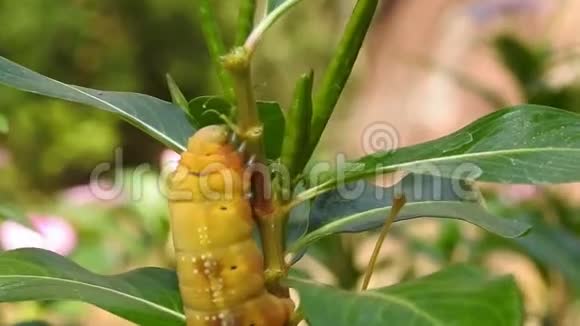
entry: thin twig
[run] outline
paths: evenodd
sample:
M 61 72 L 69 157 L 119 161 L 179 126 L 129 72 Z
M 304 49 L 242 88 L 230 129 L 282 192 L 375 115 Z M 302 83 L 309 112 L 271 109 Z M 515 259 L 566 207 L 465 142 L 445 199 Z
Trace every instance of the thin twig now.
M 388 217 L 387 218 L 376 243 L 370 260 L 365 273 L 363 282 L 362 287 L 362 292 L 368 288 L 380 251 L 385 239 L 391 228 L 397 216 L 406 203 L 406 199 L 404 195 L 402 195 L 395 198 L 394 202 Z
M 288 11 L 303 0 L 288 0 L 279 6 L 267 15 L 256 27 L 249 36 L 246 41 L 244 46 L 247 51 L 251 56 L 253 54 L 266 31 L 281 17 Z

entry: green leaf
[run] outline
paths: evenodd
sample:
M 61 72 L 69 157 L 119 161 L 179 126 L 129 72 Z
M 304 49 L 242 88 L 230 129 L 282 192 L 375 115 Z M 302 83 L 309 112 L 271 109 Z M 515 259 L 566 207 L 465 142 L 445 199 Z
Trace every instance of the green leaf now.
M 171 271 L 158 268 L 144 268 L 114 276 L 102 276 L 94 274 L 66 259 L 51 252 L 38 249 L 20 249 L 0 254 L 0 302 L 9 302 L 35 300 L 69 300 L 80 301 L 92 304 L 137 324 L 147 326 L 168 325 L 183 326 L 185 321 L 175 273 Z
M 352 239 L 344 239 L 341 235 L 337 234 L 336 235 L 328 236 L 312 244 L 308 249 L 308 255 L 320 263 L 325 266 L 327 270 L 333 274 L 336 279 L 338 286 L 343 289 L 353 289 L 356 285 L 361 275 L 357 268 L 354 260 L 355 252 L 353 241 L 346 241 Z
M 288 0 L 268 0 L 267 4 L 268 6 L 267 12 L 271 12 Z
M 309 228 L 311 207 L 310 203 L 304 202 L 297 206 L 292 209 L 286 227 L 286 245 L 288 246 L 292 244 L 295 240 L 302 237 L 307 233 Z M 301 190 L 301 184 L 296 188 Z
M 1 115 L 0 116 L 0 133 L 8 133 L 9 129 L 9 126 L 8 121 L 5 116 Z
M 178 151 L 183 151 L 188 138 L 193 134 L 194 130 L 187 120 L 186 115 L 177 106 L 162 100 L 146 95 L 134 93 L 102 91 L 66 84 L 39 74 L 6 59 L 0 56 L 0 83 L 22 90 L 47 96 L 84 104 L 114 113 L 136 126 L 167 146 Z
M 526 92 L 528 88 L 533 88 L 535 84 L 541 80 L 549 57 L 548 52 L 544 49 L 536 49 L 524 43 L 520 40 L 510 35 L 500 35 L 494 42 L 497 51 L 504 64 L 517 79 L 521 84 Z
M 259 116 L 264 126 L 264 142 L 266 157 L 271 160 L 279 159 L 285 130 L 285 119 L 284 114 L 279 104 L 275 102 L 271 102 L 257 101 L 257 107 Z M 211 125 L 222 124 L 225 122 L 220 115 L 227 117 L 231 116 L 232 105 L 222 97 L 216 96 L 202 96 L 192 100 L 189 105 L 190 107 L 189 112 L 200 128 Z
M 228 99 L 233 101 L 235 98 L 232 85 L 232 81 L 222 62 L 222 58 L 227 52 L 225 44 L 219 29 L 217 16 L 214 14 L 213 1 L 207 0 L 199 0 L 194 3 L 197 12 L 197 16 L 200 23 L 202 32 L 215 70 L 223 91 L 224 96 Z
M 561 273 L 572 286 L 578 295 L 580 295 L 580 239 L 575 235 L 562 228 L 548 225 L 540 218 L 535 218 L 531 220 L 533 227 L 532 231 L 524 237 L 513 240 L 516 246 L 529 255 L 541 263 Z
M 432 141 L 388 152 L 381 152 L 364 157 L 347 165 L 344 171 L 344 178 L 331 177 L 317 186 L 299 195 L 299 199 L 312 198 L 318 194 L 334 188 L 339 181 L 351 181 L 400 170 L 418 173 L 426 173 L 461 179 L 475 179 L 488 182 L 536 184 L 562 183 L 580 181 L 580 171 L 577 164 L 580 160 L 580 115 L 544 106 L 530 105 L 522 105 L 513 108 L 497 111 L 448 136 Z
M 177 105 L 178 106 L 188 114 L 189 114 L 189 104 L 184 95 L 175 81 L 171 76 L 170 74 L 166 74 L 166 78 L 168 86 L 171 96 L 173 104 Z
M 532 225 L 531 231 L 523 237 L 515 239 L 506 239 L 490 236 L 473 243 L 472 248 L 472 257 L 478 262 L 490 252 L 494 252 L 498 250 L 506 250 L 517 251 L 533 260 L 542 272 L 550 270 L 561 274 L 575 292 L 576 296 L 580 298 L 580 236 L 572 225 L 568 225 L 564 222 L 567 216 L 576 219 L 578 215 L 577 210 L 569 205 L 569 203 L 560 202 L 563 198 L 555 198 L 550 194 L 545 194 L 542 204 L 507 205 L 501 197 L 490 196 L 489 206 L 491 210 L 505 216 L 514 216 Z M 551 216 L 546 218 L 546 207 L 553 209 L 558 218 L 558 222 L 552 221 Z
M 4 219 L 13 221 L 19 223 L 28 227 L 32 227 L 29 220 L 28 216 L 24 212 L 13 205 L 4 203 L 0 203 L 0 220 Z
M 523 235 L 530 229 L 530 225 L 520 220 L 500 218 L 490 213 L 476 201 L 478 195 L 459 180 L 412 174 L 406 177 L 398 184 L 389 188 L 378 187 L 368 183 L 359 183 L 363 186 L 361 194 L 345 194 L 344 189 L 339 189 L 319 196 L 314 202 L 311 210 L 309 231 L 307 235 L 297 240 L 291 247 L 291 251 L 297 253 L 299 258 L 302 250 L 312 243 L 326 236 L 338 233 L 349 233 L 366 231 L 382 226 L 391 209 L 394 197 L 400 193 L 406 194 L 407 202 L 395 221 L 400 221 L 423 217 L 451 218 L 465 221 L 481 227 L 493 233 L 504 237 L 513 238 Z M 356 187 L 351 184 L 347 187 L 352 190 Z
M 266 157 L 271 160 L 279 159 L 281 153 L 285 130 L 285 117 L 279 104 L 275 102 L 258 102 L 258 111 L 259 117 L 263 124 L 264 128 L 264 144 Z
M 420 326 L 468 325 L 473 326 L 519 326 L 523 324 L 522 302 L 519 292 L 512 277 L 489 278 L 479 269 L 466 266 L 455 266 L 426 277 L 384 288 L 361 292 L 350 292 L 295 278 L 290 278 L 288 284 L 299 291 L 302 310 L 311 326 L 327 325 L 330 319 L 335 326 L 363 325 L 368 326 L 405 326 L 409 325 Z
M 199 129 L 206 126 L 219 124 L 223 124 L 224 120 L 219 116 L 222 115 L 229 117 L 232 109 L 232 105 L 222 97 L 212 96 L 202 96 L 194 99 L 189 102 L 189 112 Z
M 312 119 L 312 94 L 314 74 L 311 70 L 310 73 L 302 75 L 296 84 L 294 96 L 292 105 L 288 113 L 287 125 L 285 129 L 285 134 L 283 138 L 283 144 L 281 152 L 281 162 L 287 169 L 291 178 L 302 171 L 309 158 L 309 154 L 305 145 L 309 140 L 311 117 Z

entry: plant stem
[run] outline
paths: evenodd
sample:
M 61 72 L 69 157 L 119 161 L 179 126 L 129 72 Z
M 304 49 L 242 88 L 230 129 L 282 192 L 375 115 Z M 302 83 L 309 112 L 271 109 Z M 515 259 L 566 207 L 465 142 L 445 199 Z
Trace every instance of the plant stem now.
M 245 141 L 252 142 L 247 145 L 252 148 L 250 152 L 255 155 L 257 159 L 263 159 L 263 149 L 260 147 L 255 147 L 256 144 L 261 145 L 262 135 L 262 124 L 258 117 L 257 106 L 253 89 L 251 70 L 250 58 L 244 48 L 237 47 L 221 59 L 223 66 L 228 70 L 233 81 L 234 91 L 236 97 L 237 113 L 237 121 L 240 132 Z
M 281 285 L 280 281 L 286 273 L 284 253 L 285 228 L 287 212 L 280 209 L 280 205 L 274 202 L 271 189 L 270 170 L 265 171 L 254 171 L 251 182 L 253 194 L 252 204 L 260 231 L 264 256 L 266 281 L 268 289 L 276 295 L 288 297 L 288 290 Z M 263 142 L 263 127 L 258 115 L 256 102 L 252 84 L 251 73 L 250 56 L 244 47 L 238 47 L 224 57 L 222 61 L 224 66 L 230 73 L 234 82 L 234 89 L 237 101 L 237 121 L 240 135 L 247 145 L 247 152 L 259 166 L 266 166 Z
M 385 239 L 391 228 L 394 222 L 396 217 L 401 210 L 407 202 L 403 194 L 395 199 L 389 215 L 386 220 L 381 231 L 378 239 L 376 243 L 370 260 L 365 273 L 362 286 L 363 291 L 367 289 L 371 279 L 380 251 Z
M 378 0 L 358 0 L 335 54 L 324 76 L 318 93 L 315 99 L 312 124 L 308 152 L 309 156 L 313 153 L 347 82 L 350 76 L 368 30 L 370 26 L 375 12 L 378 5 Z
M 303 0 L 288 0 L 280 5 L 274 10 L 269 13 L 256 27 L 249 36 L 246 41 L 244 46 L 250 55 L 253 54 L 266 31 L 282 16 L 293 7 Z
M 232 82 L 221 64 L 221 58 L 226 52 L 226 47 L 220 34 L 216 19 L 209 0 L 197 0 L 198 3 L 197 8 L 202 30 L 209 52 L 211 58 L 216 70 L 224 95 L 228 100 L 233 101 L 234 97 L 234 92 L 232 88 Z
M 286 226 L 288 214 L 278 211 L 277 213 L 260 217 L 258 216 L 258 223 L 261 231 L 262 243 L 264 253 L 266 286 L 270 292 L 280 297 L 289 297 L 289 290 L 281 284 L 282 279 L 286 276 L 288 270 L 284 258 L 286 233 Z
M 236 37 L 235 44 L 237 46 L 242 46 L 247 38 L 250 34 L 254 26 L 254 19 L 256 8 L 256 0 L 241 0 L 240 8 L 239 12 Z

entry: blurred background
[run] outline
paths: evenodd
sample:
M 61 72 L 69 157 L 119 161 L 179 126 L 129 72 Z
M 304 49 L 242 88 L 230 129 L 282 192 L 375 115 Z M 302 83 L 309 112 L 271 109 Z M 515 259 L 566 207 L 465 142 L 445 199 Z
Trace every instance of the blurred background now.
M 318 152 L 321 158 L 341 151 L 353 159 L 367 152 L 360 137 L 376 121 L 388 122 L 396 128 L 398 145 L 409 145 L 442 136 L 498 108 L 525 102 L 556 106 L 571 111 L 580 110 L 580 38 L 580 0 L 384 0 L 356 69 Z M 16 215 L 20 210 L 31 219 L 30 227 L 11 222 L 0 223 L 0 245 L 3 250 L 31 246 L 49 249 L 69 257 L 90 270 L 101 273 L 117 273 L 142 265 L 171 266 L 166 203 L 157 186 L 160 168 L 175 161 L 177 156 L 138 130 L 108 114 L 80 106 L 0 87 L 0 125 L 7 120 L 9 132 L 0 136 L 0 206 Z M 97 89 L 134 91 L 169 99 L 164 76 L 169 71 L 188 98 L 217 93 L 218 88 L 193 10 L 194 1 L 178 0 L 0 0 L 0 55 L 56 79 Z M 487 267 L 496 274 L 514 273 L 526 301 L 526 325 L 580 325 L 580 188 L 577 184 L 551 187 L 481 185 L 490 208 L 499 215 L 524 218 L 536 225 L 532 234 L 517 240 L 501 240 L 467 224 L 426 220 L 398 224 L 384 247 L 380 273 L 373 278 L 374 286 L 383 286 L 427 274 L 453 262 L 469 262 Z M 274 28 L 261 46 L 256 67 L 255 88 L 261 99 L 276 100 L 287 108 L 295 79 L 311 67 L 321 74 L 353 5 L 353 0 L 307 0 Z M 331 237 L 318 243 L 300 264 L 316 278 L 348 288 L 357 288 L 375 238 L 370 234 Z M 129 325 L 123 320 L 82 303 L 44 303 L 0 304 L 0 325 L 33 325 L 33 321 L 45 320 L 52 325 Z M 95 197 L 89 182 L 93 170 L 103 163 L 120 164 L 121 170 L 104 175 L 102 182 L 117 190 L 107 201 Z M 232 40 L 236 1 L 216 1 L 226 39 Z

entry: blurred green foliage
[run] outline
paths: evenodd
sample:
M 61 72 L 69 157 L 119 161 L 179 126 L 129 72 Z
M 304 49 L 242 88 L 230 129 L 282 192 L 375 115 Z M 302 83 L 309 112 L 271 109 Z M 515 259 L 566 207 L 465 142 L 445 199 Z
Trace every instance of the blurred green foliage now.
M 496 38 L 494 43 L 496 51 L 500 60 L 516 80 L 527 103 L 547 105 L 580 113 L 580 83 L 577 76 L 573 80 L 562 83 L 551 76 L 555 68 L 574 69 L 574 65 L 578 58 L 578 53 L 571 55 L 565 51 L 554 49 L 551 44 L 537 43 L 529 43 L 509 34 L 505 34 Z
M 139 0 L 117 1 L 112 0 L 57 2 L 46 0 L 25 0 L 21 1 L 0 1 L 0 18 L 3 30 L 0 36 L 0 54 L 57 79 L 76 84 L 104 89 L 141 92 L 168 99 L 164 76 L 169 71 L 187 94 L 202 94 L 212 90 L 204 45 L 200 38 L 193 11 L 183 10 L 183 1 L 143 1 Z M 11 125 L 11 133 L 0 142 L 8 146 L 18 170 L 20 183 L 49 190 L 68 184 L 86 182 L 89 170 L 100 161 L 109 160 L 114 146 L 123 146 L 127 164 L 155 160 L 160 148 L 156 143 L 132 127 L 106 114 L 59 101 L 53 101 L 3 88 L 0 91 L 2 110 Z
M 166 72 L 171 74 L 188 99 L 207 94 L 217 94 L 219 89 L 197 24 L 192 2 L 180 0 L 102 0 L 81 0 L 62 3 L 46 0 L 33 0 L 13 1 L 1 0 L 0 5 L 0 19 L 3 31 L 0 35 L 0 55 L 8 58 L 53 78 L 74 84 L 109 90 L 141 92 L 168 100 L 170 96 L 164 78 Z M 161 147 L 133 127 L 107 114 L 88 109 L 83 110 L 77 105 L 38 97 L 2 87 L 0 94 L 2 111 L 11 125 L 11 133 L 0 139 L 0 144 L 9 148 L 17 168 L 19 184 L 44 190 L 49 190 L 86 181 L 90 167 L 101 161 L 110 160 L 113 147 L 122 146 L 126 165 L 155 161 Z M 289 105 L 290 89 L 297 77 L 313 66 L 321 69 L 332 52 L 327 50 L 337 41 L 327 36 L 342 25 L 341 10 L 350 4 L 327 0 L 308 8 L 301 6 L 272 31 L 262 46 L 256 70 L 264 72 L 265 79 L 256 80 L 256 88 L 261 98 L 280 100 Z M 236 18 L 235 2 L 217 3 L 227 44 L 232 45 Z

